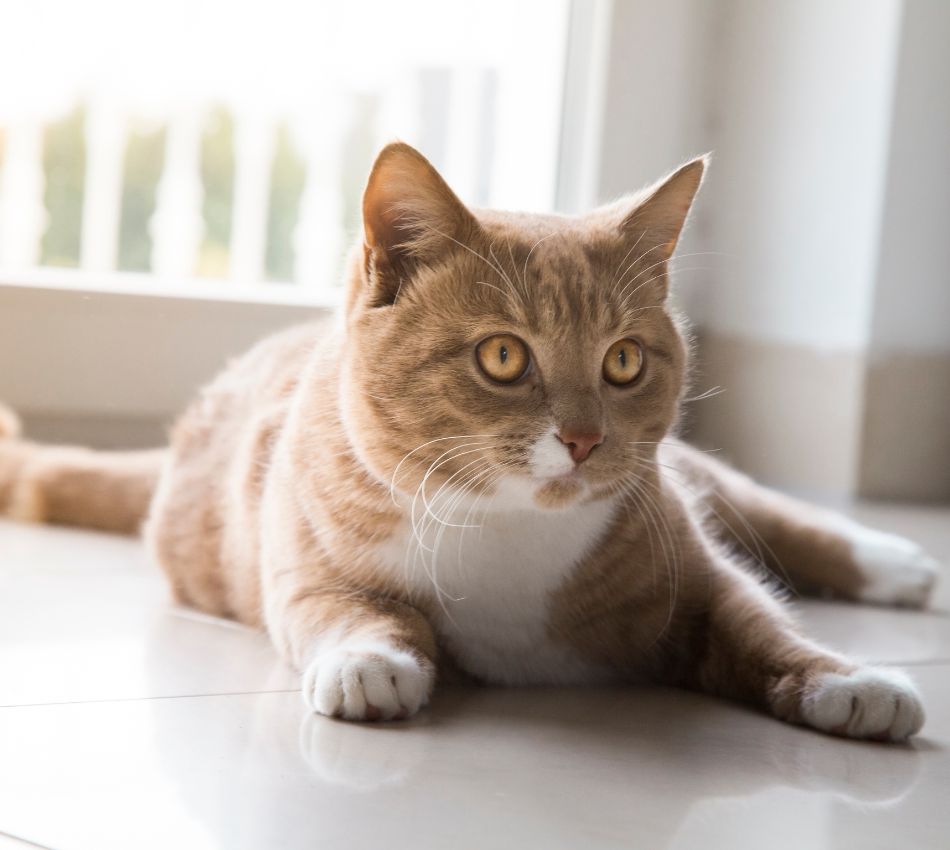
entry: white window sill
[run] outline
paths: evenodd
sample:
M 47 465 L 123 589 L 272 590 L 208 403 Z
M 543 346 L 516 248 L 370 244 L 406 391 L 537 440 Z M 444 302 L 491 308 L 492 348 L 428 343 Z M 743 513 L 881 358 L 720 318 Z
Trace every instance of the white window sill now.
M 341 299 L 341 290 L 309 290 L 293 285 L 238 286 L 228 282 L 200 281 L 165 282 L 145 275 L 92 274 L 67 270 L 44 270 L 14 275 L 0 273 L 0 398 L 24 416 L 28 435 L 63 442 L 120 447 L 152 444 L 192 399 L 197 389 L 216 375 L 226 362 L 273 332 L 326 315 Z
M 74 269 L 50 268 L 39 268 L 18 272 L 0 271 L 0 287 L 27 288 L 93 295 L 102 294 L 131 295 L 163 299 L 177 299 L 323 308 L 334 308 L 342 301 L 343 287 L 310 288 L 291 283 L 237 284 L 231 281 L 197 278 L 171 280 L 145 274 L 111 272 L 97 273 Z

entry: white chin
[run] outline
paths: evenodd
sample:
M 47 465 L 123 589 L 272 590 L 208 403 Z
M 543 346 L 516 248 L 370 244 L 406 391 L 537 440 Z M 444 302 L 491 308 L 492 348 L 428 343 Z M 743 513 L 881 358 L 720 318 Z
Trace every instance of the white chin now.
M 489 512 L 536 511 L 562 508 L 574 503 L 588 491 L 587 485 L 579 478 L 572 476 L 563 476 L 556 478 L 540 478 L 516 475 L 508 475 L 496 483 L 494 495 L 486 497 L 485 501 L 490 503 Z

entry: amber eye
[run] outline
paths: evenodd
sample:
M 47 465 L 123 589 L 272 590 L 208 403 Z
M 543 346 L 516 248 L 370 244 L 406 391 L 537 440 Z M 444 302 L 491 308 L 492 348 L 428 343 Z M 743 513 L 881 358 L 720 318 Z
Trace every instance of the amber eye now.
M 630 384 L 637 378 L 641 371 L 643 363 L 643 355 L 641 347 L 636 341 L 629 339 L 624 339 L 616 342 L 608 349 L 603 361 L 603 375 L 605 380 L 614 385 L 621 386 Z
M 529 356 L 526 344 L 517 337 L 509 334 L 499 334 L 486 338 L 477 345 L 476 354 L 479 366 L 489 378 L 501 383 L 513 383 L 523 376 L 529 366 Z

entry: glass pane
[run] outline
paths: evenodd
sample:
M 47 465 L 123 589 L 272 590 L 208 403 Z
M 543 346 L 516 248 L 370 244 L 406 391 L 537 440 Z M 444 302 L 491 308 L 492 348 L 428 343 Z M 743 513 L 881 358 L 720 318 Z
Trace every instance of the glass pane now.
M 129 0 L 40 0 L 7 7 L 0 41 L 0 78 L 18 83 L 0 87 L 0 276 L 55 266 L 95 274 L 100 281 L 116 273 L 145 273 L 153 286 L 195 278 L 247 283 L 268 281 L 322 288 L 336 286 L 346 248 L 358 231 L 360 192 L 376 150 L 395 137 L 416 145 L 439 167 L 462 198 L 474 205 L 550 209 L 553 205 L 569 0 L 486 0 L 471 7 L 431 0 L 233 3 L 228 0 L 133 2 Z

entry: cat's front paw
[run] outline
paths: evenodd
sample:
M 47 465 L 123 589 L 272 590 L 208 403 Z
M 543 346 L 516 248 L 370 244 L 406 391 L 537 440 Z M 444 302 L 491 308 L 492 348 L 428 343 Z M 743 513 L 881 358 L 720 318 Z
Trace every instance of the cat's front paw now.
M 321 714 L 352 720 L 404 719 L 414 714 L 428 701 L 434 681 L 434 666 L 428 661 L 383 641 L 348 646 L 344 645 L 320 653 L 305 670 L 303 678 L 303 696 L 310 708 Z
M 939 573 L 939 563 L 917 544 L 903 537 L 858 526 L 851 535 L 853 558 L 861 570 L 865 583 L 858 592 L 859 598 L 863 601 L 887 605 L 900 605 L 914 607 L 924 607 L 930 597 Z
M 807 724 L 823 731 L 848 737 L 872 739 L 884 741 L 903 741 L 920 730 L 924 721 L 924 710 L 916 688 L 906 675 L 896 670 L 865 667 L 847 674 L 825 673 L 818 675 L 806 686 L 801 699 L 801 716 Z

